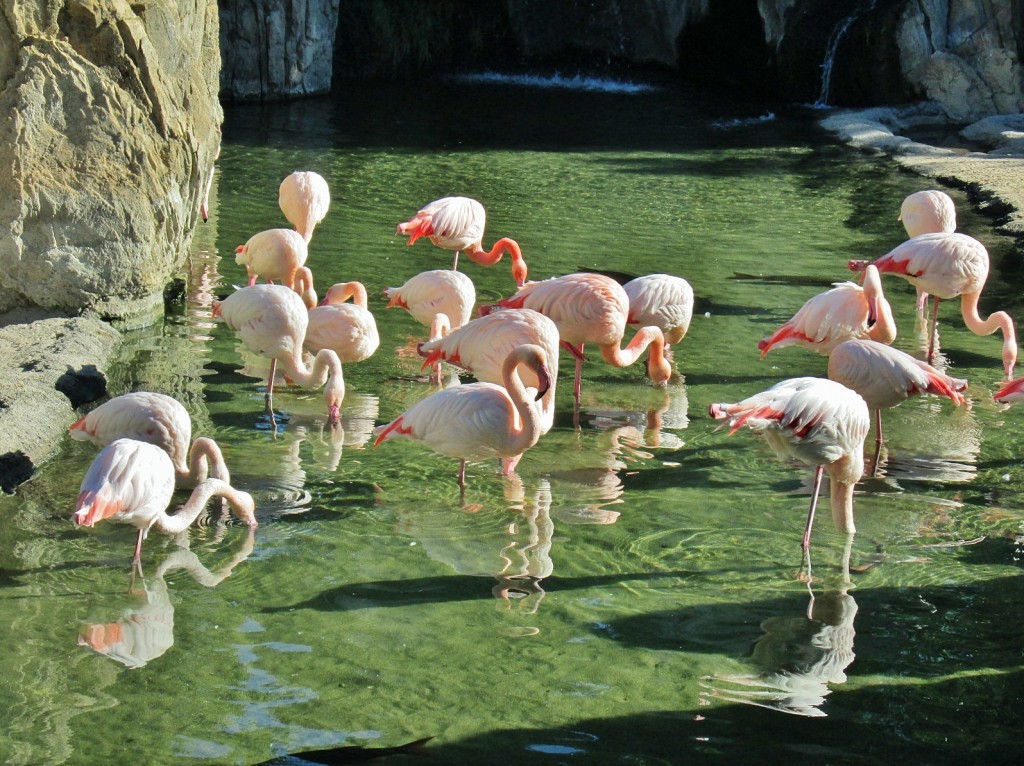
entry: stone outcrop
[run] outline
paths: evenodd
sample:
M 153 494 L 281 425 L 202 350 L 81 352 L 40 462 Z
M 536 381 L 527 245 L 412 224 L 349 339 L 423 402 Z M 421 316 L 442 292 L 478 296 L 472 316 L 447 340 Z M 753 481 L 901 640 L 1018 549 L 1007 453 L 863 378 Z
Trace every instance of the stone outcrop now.
M 225 0 L 221 4 L 222 33 L 220 39 L 223 56 L 221 79 L 222 92 L 226 98 L 247 99 L 273 99 L 299 97 L 329 92 L 331 85 L 334 40 L 338 22 L 339 0 L 265 0 L 259 1 Z
M 86 311 L 112 317 L 152 316 L 162 309 L 162 288 L 181 266 L 218 148 L 222 113 L 217 97 L 219 64 L 217 7 L 213 0 L 190 2 L 129 2 L 125 0 L 0 0 L 0 126 L 0 313 L 16 306 L 34 305 L 71 315 Z

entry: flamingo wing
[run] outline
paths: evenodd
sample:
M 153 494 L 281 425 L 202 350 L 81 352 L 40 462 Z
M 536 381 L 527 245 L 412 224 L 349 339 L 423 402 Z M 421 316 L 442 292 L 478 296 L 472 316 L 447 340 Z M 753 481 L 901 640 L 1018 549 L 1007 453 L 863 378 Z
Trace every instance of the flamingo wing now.
M 97 522 L 108 518 L 126 522 L 142 529 L 148 529 L 169 505 L 174 488 L 174 468 L 167 453 L 154 445 L 130 439 L 118 439 L 103 449 L 94 460 L 82 481 L 73 518 L 77 525 L 93 526 Z

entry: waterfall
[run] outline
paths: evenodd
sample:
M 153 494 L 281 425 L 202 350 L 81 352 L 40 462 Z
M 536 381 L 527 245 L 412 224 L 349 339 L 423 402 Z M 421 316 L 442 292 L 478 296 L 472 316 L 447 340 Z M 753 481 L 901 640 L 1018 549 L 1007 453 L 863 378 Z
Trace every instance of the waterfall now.
M 828 107 L 831 85 L 831 78 L 837 51 L 840 43 L 849 29 L 861 16 L 874 10 L 878 0 L 868 0 L 860 5 L 850 14 L 841 20 L 834 28 L 831 34 L 827 45 L 824 59 L 821 65 L 822 74 L 820 91 L 817 99 L 814 103 L 815 107 Z

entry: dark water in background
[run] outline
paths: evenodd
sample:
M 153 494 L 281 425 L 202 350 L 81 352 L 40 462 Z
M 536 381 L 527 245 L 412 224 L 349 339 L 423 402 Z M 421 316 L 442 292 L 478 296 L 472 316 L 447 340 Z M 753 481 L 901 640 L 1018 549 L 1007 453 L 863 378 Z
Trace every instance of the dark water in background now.
M 16 496 L 0 499 L 0 587 L 4 763 L 123 763 L 126 751 L 145 763 L 257 763 L 279 753 L 337 745 L 392 746 L 425 737 L 437 763 L 924 763 L 1016 761 L 1021 698 L 1021 413 L 990 403 L 1001 369 L 998 338 L 970 335 L 950 306 L 943 311 L 941 346 L 954 373 L 972 381 L 968 407 L 921 398 L 889 412 L 883 473 L 857 487 L 857 537 L 847 542 L 822 515 L 812 537 L 813 583 L 797 579 L 810 470 L 781 462 L 750 433 L 729 437 L 704 415 L 710 402 L 740 399 L 788 376 L 825 374 L 826 358 L 785 348 L 760 361 L 755 345 L 812 295 L 847 277 L 846 259 L 878 257 L 903 239 L 898 203 L 926 183 L 828 141 L 805 111 L 675 91 L 566 90 L 493 82 L 343 86 L 332 99 L 227 109 L 211 222 L 197 231 L 186 299 L 161 326 L 129 333 L 109 390 L 154 389 L 178 395 L 193 414 L 195 432 L 221 442 L 236 485 L 254 494 L 261 525 L 252 539 L 236 525 L 196 527 L 184 549 L 154 533 L 144 547 L 147 595 L 125 595 L 133 530 L 112 525 L 85 532 L 69 523 L 77 488 L 96 449 L 73 441 Z M 518 239 L 536 279 L 585 268 L 675 273 L 690 280 L 699 301 L 690 333 L 674 354 L 679 374 L 664 391 L 649 387 L 639 366 L 618 371 L 595 357 L 585 367 L 581 429 L 572 427 L 571 366 L 563 358 L 556 425 L 505 480 L 490 463 L 470 466 L 466 506 L 460 508 L 454 463 L 406 441 L 369 448 L 369 431 L 428 393 L 413 349 L 425 332 L 403 311 L 385 309 L 380 290 L 451 259 L 424 241 L 409 249 L 393 229 L 424 203 L 449 194 L 473 195 L 488 207 L 488 244 L 501 235 Z M 211 299 L 245 280 L 233 249 L 258 230 L 285 225 L 276 203 L 278 182 L 292 169 L 317 169 L 331 184 L 334 205 L 310 244 L 318 288 L 353 279 L 366 283 L 383 341 L 373 359 L 347 367 L 342 431 L 326 431 L 321 395 L 283 389 L 274 397 L 284 425 L 275 433 L 262 413 L 259 364 L 209 312 Z M 981 309 L 1022 312 L 1008 245 L 956 194 L 962 230 L 989 245 L 994 267 Z M 118 661 L 78 645 L 89 626 L 118 622 L 136 646 Z M 911 287 L 886 278 L 904 351 L 920 351 Z M 513 292 L 505 262 L 489 269 L 466 263 L 482 303 Z

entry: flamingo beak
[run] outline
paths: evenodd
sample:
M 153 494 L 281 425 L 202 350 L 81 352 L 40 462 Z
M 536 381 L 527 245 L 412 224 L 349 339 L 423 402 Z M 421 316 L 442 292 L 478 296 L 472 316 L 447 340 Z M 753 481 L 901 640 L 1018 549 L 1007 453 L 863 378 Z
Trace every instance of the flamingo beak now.
M 539 400 L 547 393 L 550 388 L 552 383 L 551 372 L 547 365 L 540 365 L 536 371 L 538 382 L 538 389 L 534 400 Z

